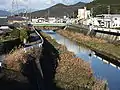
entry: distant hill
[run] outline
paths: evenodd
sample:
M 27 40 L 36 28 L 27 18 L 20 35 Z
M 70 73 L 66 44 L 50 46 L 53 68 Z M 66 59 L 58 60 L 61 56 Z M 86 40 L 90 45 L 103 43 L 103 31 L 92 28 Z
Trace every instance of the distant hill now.
M 93 0 L 93 1 L 87 4 L 86 5 L 87 8 L 89 9 L 93 8 L 93 14 L 94 16 L 98 14 L 107 14 L 108 13 L 108 9 L 110 9 L 110 13 L 113 14 L 120 14 L 120 0 Z
M 104 4 L 120 4 L 120 0 L 94 0 L 93 2 L 95 3 Z
M 9 16 L 10 14 L 10 12 L 2 10 L 0 10 L 0 16 Z
M 76 13 L 75 14 L 72 12 L 78 12 L 77 11 L 78 9 L 84 6 L 85 6 L 86 3 L 80 2 L 79 3 L 72 5 L 65 5 L 60 3 L 53 6 L 44 10 L 40 10 L 38 11 L 32 12 L 32 16 L 35 17 L 47 17 L 48 16 L 53 17 L 51 16 L 58 17 L 69 16 L 73 16 L 74 14 L 75 17 L 76 16 Z

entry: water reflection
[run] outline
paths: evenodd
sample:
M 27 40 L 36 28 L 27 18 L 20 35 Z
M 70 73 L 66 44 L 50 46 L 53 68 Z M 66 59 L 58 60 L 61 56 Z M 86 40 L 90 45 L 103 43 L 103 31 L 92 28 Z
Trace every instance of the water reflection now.
M 0 55 L 0 62 L 2 62 L 4 58 L 4 55 Z
M 83 47 L 78 45 L 78 44 L 58 34 L 49 34 L 52 38 L 56 39 L 57 42 L 66 46 L 68 50 L 75 53 L 76 55 L 76 57 L 78 57 L 90 63 L 92 68 L 94 72 L 94 74 L 97 78 L 101 78 L 106 80 L 108 81 L 108 85 L 110 90 L 120 90 L 120 77 L 119 79 L 120 73 L 119 68 L 114 68 L 117 67 L 102 58 L 96 55 L 95 54 L 94 52 L 89 49 Z

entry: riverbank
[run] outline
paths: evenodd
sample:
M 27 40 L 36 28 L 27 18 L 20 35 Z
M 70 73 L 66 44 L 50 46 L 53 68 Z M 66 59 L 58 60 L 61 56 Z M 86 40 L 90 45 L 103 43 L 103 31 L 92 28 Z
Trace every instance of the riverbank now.
M 73 30 L 67 30 L 69 29 L 65 30 L 58 30 L 57 32 L 62 35 L 76 42 L 81 45 L 81 44 L 93 50 L 94 51 L 95 51 L 101 54 L 106 56 L 110 59 L 120 62 L 119 59 L 120 61 L 120 54 L 119 49 L 120 51 L 120 46 L 119 46 L 112 44 L 111 44 L 104 40 L 100 39 L 94 37 L 86 36 L 80 33 L 72 31 Z
M 38 90 L 38 85 L 36 81 L 39 80 L 40 77 L 43 77 L 39 75 L 41 75 L 40 73 L 38 76 L 38 68 L 39 70 L 38 65 L 39 64 L 37 64 L 39 60 L 41 57 L 42 48 L 34 48 L 30 50 L 25 53 L 23 49 L 24 48 L 18 48 L 16 49 L 10 53 L 6 55 L 5 56 L 4 60 L 2 64 L 2 68 L 0 74 L 0 75 L 3 74 L 2 78 L 1 76 L 0 79 L 0 84 L 1 84 L 0 88 L 4 90 L 10 90 L 8 89 L 13 90 Z M 41 85 L 40 81 L 39 82 Z M 37 68 L 35 68 L 36 66 Z M 42 83 L 42 80 L 41 81 Z M 6 86 L 8 87 L 5 87 Z
M 54 81 L 56 84 L 56 86 L 66 90 L 105 90 L 105 81 L 101 80 L 94 79 L 96 78 L 93 76 L 93 72 L 90 66 L 87 62 L 84 61 L 79 58 L 76 58 L 74 54 L 74 53 L 67 51 L 66 47 L 59 44 L 53 39 L 51 39 L 51 37 L 46 34 L 41 32 L 44 37 L 59 51 L 59 56 L 58 65 L 56 69 L 56 73 L 55 76 Z

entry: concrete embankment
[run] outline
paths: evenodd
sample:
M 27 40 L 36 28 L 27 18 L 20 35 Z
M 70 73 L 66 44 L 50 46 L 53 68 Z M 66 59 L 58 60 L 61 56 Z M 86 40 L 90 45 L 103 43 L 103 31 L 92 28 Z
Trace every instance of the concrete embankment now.
M 56 30 L 61 28 L 63 27 L 57 26 L 35 26 L 36 29 L 41 30 Z

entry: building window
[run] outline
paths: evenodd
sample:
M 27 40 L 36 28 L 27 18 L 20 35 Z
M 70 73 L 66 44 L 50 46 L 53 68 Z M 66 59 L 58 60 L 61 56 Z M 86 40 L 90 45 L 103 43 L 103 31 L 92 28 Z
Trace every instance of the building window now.
M 117 20 L 117 18 L 114 19 Z

